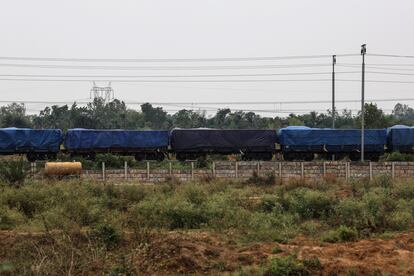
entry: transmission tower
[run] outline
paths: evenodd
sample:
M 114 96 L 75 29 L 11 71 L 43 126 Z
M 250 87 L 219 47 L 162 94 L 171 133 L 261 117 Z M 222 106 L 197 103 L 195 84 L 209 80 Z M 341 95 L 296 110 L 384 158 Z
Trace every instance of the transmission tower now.
M 108 86 L 104 87 L 100 87 L 96 85 L 95 81 L 93 81 L 93 86 L 90 91 L 90 98 L 95 100 L 96 99 L 101 99 L 105 102 L 109 102 L 114 99 L 114 91 L 112 87 L 111 86 L 111 82 L 108 83 Z

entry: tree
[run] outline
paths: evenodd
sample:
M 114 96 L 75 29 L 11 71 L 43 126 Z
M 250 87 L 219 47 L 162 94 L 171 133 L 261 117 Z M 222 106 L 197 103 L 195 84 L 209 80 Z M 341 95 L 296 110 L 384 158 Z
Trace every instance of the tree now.
M 169 122 L 167 112 L 163 111 L 162 107 L 158 107 L 154 108 L 150 103 L 146 103 L 141 105 L 141 109 L 144 116 L 145 123 L 146 121 L 145 127 L 155 129 L 168 129 L 169 127 Z
M 291 126 L 303 126 L 306 124 L 301 120 L 294 114 L 289 114 L 289 117 L 287 119 L 288 121 L 288 125 Z
M 26 128 L 31 127 L 31 123 L 29 118 L 26 114 L 26 109 L 24 105 L 25 104 L 12 103 L 12 104 L 5 106 L 1 107 L 0 110 L 0 117 L 1 127 L 15 127 Z
M 365 127 L 368 128 L 386 128 L 387 126 L 387 121 L 385 117 L 385 115 L 382 110 L 378 108 L 376 104 L 370 103 L 366 103 L 365 106 Z M 361 113 L 360 111 L 357 120 L 358 124 L 361 125 Z
M 413 120 L 414 118 L 414 110 L 407 105 L 405 104 L 397 103 L 394 108 L 392 112 L 392 115 L 398 120 Z

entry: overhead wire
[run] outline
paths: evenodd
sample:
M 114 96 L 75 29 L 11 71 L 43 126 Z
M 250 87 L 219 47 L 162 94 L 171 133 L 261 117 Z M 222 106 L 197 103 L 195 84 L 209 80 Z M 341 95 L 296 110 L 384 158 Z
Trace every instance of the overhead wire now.
M 239 70 L 262 69 L 289 68 L 296 68 L 319 67 L 323 67 L 330 66 L 332 65 L 327 63 L 305 64 L 281 64 L 277 65 L 273 64 L 249 65 L 230 65 L 208 66 L 142 66 L 112 66 L 106 65 L 102 66 L 86 65 L 67 65 L 45 64 L 22 64 L 4 63 L 0 63 L 0 67 L 32 68 L 57 69 L 61 69 L 92 70 Z
M 372 53 L 367 53 L 368 56 L 384 57 L 399 58 L 407 58 L 414 59 L 414 56 L 412 55 L 405 55 L 389 54 Z
M 110 79 L 108 80 L 99 80 L 102 81 L 110 81 L 114 83 L 236 83 L 275 82 L 331 82 L 331 79 L 219 79 L 213 80 L 209 79 L 193 80 L 146 80 L 134 79 L 130 80 L 116 79 Z M 77 79 L 46 79 L 24 78 L 0 78 L 0 81 L 13 81 L 36 82 L 90 82 L 93 80 Z M 387 80 L 366 80 L 366 82 L 377 83 L 392 83 L 409 84 L 414 83 L 414 81 Z M 360 79 L 336 79 L 336 81 L 349 82 L 360 82 Z
M 392 68 L 376 66 L 371 66 L 370 64 L 366 64 L 366 68 L 369 69 L 379 69 L 383 70 L 400 71 L 414 71 L 414 68 Z M 337 66 L 349 68 L 361 68 L 361 65 L 351 65 L 341 64 L 337 64 Z
M 329 58 L 333 55 L 303 55 L 301 56 L 276 56 L 242 57 L 227 57 L 205 58 L 73 58 L 51 57 L 27 57 L 5 56 L 0 56 L 0 60 L 21 61 L 36 61 L 59 62 L 120 62 L 118 63 L 125 62 L 213 62 L 220 61 L 218 62 L 227 61 L 256 61 L 279 60 L 308 59 Z M 335 56 L 358 56 L 358 54 L 338 54 Z
M 46 78 L 91 78 L 89 79 L 98 78 L 160 78 L 182 78 L 205 77 L 246 77 L 269 76 L 285 76 L 308 75 L 330 75 L 332 72 L 295 72 L 293 73 L 267 73 L 245 74 L 212 74 L 190 75 L 60 75 L 38 74 L 0 74 L 0 77 L 23 77 Z M 359 71 L 344 71 L 335 73 L 342 74 L 346 74 L 359 73 Z
M 253 79 L 249 80 L 245 79 L 223 80 L 135 80 L 137 79 L 129 80 L 116 79 L 108 80 L 115 83 L 213 83 L 217 82 L 220 83 L 243 82 L 312 82 L 327 81 L 331 81 L 331 79 Z M 77 79 L 45 79 L 23 78 L 0 78 L 0 81 L 23 81 L 28 82 L 32 81 L 36 82 L 40 82 L 44 81 L 49 82 L 90 82 L 93 80 Z M 345 80 L 348 81 L 359 81 L 357 80 Z
M 205 102 L 164 102 L 142 101 L 137 101 L 125 100 L 124 103 L 134 105 L 142 104 L 150 102 L 153 105 L 214 105 L 248 105 L 252 104 L 257 105 L 294 104 L 305 104 L 326 103 L 330 103 L 330 100 L 314 100 L 306 101 L 302 100 L 288 101 L 227 101 Z M 83 104 L 92 103 L 91 99 L 90 101 L 84 101 L 90 98 L 84 98 L 76 100 L 58 101 L 36 100 L 0 100 L 0 103 L 13 103 L 36 104 L 71 104 L 75 102 L 79 104 Z M 367 102 L 386 102 L 409 101 L 414 101 L 414 98 L 374 98 L 372 99 L 366 99 Z M 360 99 L 339 99 L 335 101 L 338 103 L 345 103 L 360 102 Z

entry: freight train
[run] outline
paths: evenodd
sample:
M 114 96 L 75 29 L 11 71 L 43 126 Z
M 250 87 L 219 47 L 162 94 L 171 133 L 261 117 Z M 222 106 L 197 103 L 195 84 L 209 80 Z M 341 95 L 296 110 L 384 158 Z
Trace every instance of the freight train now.
M 29 161 L 54 159 L 61 153 L 93 159 L 97 153 L 109 153 L 134 156 L 136 160 L 154 160 L 161 161 L 174 155 L 178 161 L 193 160 L 211 154 L 227 155 L 232 154 L 240 154 L 243 160 L 270 160 L 277 154 L 287 161 L 294 161 L 298 160 L 311 161 L 317 156 L 340 159 L 346 157 L 353 161 L 358 161 L 360 157 L 361 141 L 361 131 L 357 129 L 323 129 L 303 127 L 287 127 L 279 130 L 254 130 L 250 129 L 234 130 L 227 130 L 202 128 L 192 129 L 174 129 L 170 131 L 148 130 L 107 130 L 85 129 L 70 129 L 65 132 L 59 129 L 38 129 L 4 128 L 0 129 L 0 155 L 25 154 Z M 387 129 L 365 129 L 365 160 L 377 161 L 384 152 L 397 151 L 405 153 L 414 153 L 414 127 L 398 125 Z

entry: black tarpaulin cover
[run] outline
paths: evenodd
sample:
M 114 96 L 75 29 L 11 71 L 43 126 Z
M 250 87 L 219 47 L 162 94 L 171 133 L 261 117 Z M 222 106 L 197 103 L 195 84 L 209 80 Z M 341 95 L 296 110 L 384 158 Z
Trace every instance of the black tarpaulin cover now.
M 201 128 L 195 129 L 175 129 L 171 131 L 170 140 L 171 138 L 171 147 L 176 151 L 186 152 L 197 151 L 244 151 L 274 151 L 277 138 L 277 133 L 273 130 L 254 130 L 252 129 L 232 130 L 213 129 Z

